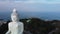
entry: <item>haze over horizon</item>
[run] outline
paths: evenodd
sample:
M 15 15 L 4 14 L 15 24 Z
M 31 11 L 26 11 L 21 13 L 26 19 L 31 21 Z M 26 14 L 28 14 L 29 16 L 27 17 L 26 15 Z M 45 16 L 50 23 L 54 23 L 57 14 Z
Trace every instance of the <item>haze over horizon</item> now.
M 25 17 L 29 16 L 30 17 L 31 16 L 32 18 L 32 16 L 45 18 L 48 19 L 59 19 L 60 17 L 59 12 L 60 14 L 60 0 L 20 0 L 22 1 L 16 0 L 11 1 L 13 0 L 0 0 L 0 17 L 1 15 L 0 19 L 2 16 L 3 18 L 6 17 L 7 19 L 7 14 L 9 17 L 12 11 L 14 7 L 15 8 L 16 8 L 18 12 L 22 12 L 20 13 L 22 18 L 22 16 Z M 23 11 L 24 14 L 22 14 Z M 27 12 L 31 12 L 29 13 Z M 41 13 L 42 11 L 42 15 Z M 32 15 L 31 13 L 32 12 Z M 47 12 L 47 13 L 46 14 L 46 12 Z M 51 15 L 51 13 L 52 13 L 52 14 Z M 5 17 L 5 15 L 6 15 L 6 16 Z M 52 16 L 53 16 L 53 17 L 52 18 Z

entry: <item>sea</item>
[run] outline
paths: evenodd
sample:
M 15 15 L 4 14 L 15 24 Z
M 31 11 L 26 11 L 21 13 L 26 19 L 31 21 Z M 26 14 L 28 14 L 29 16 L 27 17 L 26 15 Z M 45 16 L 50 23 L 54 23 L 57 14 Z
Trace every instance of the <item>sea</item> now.
M 18 12 L 19 16 L 19 19 L 31 18 L 31 17 L 35 18 L 39 18 L 45 20 L 60 20 L 60 12 L 55 11 L 57 12 L 51 12 L 53 11 L 49 12 L 48 11 L 46 12 L 41 12 L 37 11 L 39 12 L 35 11 L 37 12 L 31 12 L 33 11 L 29 12 L 25 11 L 20 11 Z M 11 17 L 11 13 L 13 13 L 9 11 L 3 12 L 1 10 L 0 15 L 0 19 L 8 20 L 12 19 L 9 17 Z

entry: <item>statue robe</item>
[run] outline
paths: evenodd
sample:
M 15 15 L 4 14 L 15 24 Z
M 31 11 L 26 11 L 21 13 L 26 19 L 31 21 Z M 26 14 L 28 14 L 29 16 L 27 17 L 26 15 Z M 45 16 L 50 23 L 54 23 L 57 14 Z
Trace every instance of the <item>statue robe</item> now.
M 8 24 L 9 28 L 8 28 L 10 32 L 10 34 L 23 34 L 23 23 L 21 22 L 15 23 L 11 22 Z

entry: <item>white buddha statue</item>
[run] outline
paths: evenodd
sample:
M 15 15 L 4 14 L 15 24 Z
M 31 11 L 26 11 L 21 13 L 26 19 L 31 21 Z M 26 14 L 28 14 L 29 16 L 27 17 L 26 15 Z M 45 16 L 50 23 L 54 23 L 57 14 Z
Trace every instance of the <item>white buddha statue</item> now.
M 14 7 L 13 12 L 11 15 L 12 23 L 11 21 L 8 25 L 8 32 L 5 34 L 23 34 L 24 26 L 22 25 L 25 25 L 21 22 L 19 22 L 19 20 L 17 12 L 15 8 Z

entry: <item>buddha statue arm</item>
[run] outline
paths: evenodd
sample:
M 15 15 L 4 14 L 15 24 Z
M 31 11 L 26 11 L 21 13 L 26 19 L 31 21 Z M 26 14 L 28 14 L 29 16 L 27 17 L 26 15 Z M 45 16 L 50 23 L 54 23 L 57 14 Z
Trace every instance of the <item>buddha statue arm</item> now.
M 21 29 L 21 33 L 23 33 L 24 29 L 24 24 L 22 22 Z
M 10 28 L 10 24 L 8 24 L 8 32 L 7 30 L 6 34 L 11 34 Z
M 22 33 L 24 29 L 24 25 L 22 23 L 22 26 L 21 29 L 22 27 L 21 31 Z
M 9 31 L 5 34 L 10 34 L 12 32 L 10 31 Z

